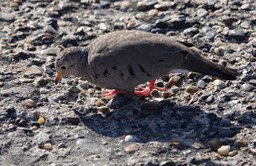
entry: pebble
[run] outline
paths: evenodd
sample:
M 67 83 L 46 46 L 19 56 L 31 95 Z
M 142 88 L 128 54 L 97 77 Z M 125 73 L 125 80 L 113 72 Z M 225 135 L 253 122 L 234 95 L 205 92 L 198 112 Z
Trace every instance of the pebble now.
M 248 21 L 244 21 L 240 24 L 241 26 L 241 27 L 246 29 L 250 28 L 250 23 Z
M 187 36 L 193 37 L 191 36 L 193 36 L 199 32 L 198 28 L 194 27 L 189 28 L 185 29 L 183 33 Z
M 0 21 L 13 22 L 14 21 L 16 16 L 15 15 L 14 13 L 4 13 L 0 12 Z
M 230 151 L 228 154 L 228 156 L 234 157 L 234 156 L 238 154 L 238 151 L 236 150 L 232 150 L 234 151 Z
M 245 92 L 252 92 L 255 88 L 256 87 L 252 85 L 247 83 L 245 83 L 241 86 L 241 90 Z
M 224 89 L 226 87 L 225 83 L 221 80 L 218 79 L 213 82 L 213 83 L 217 88 L 219 90 Z
M 125 1 L 114 2 L 114 7 L 116 7 L 123 11 L 126 10 L 127 10 L 132 7 L 132 3 L 129 1 L 123 0 Z
M 143 1 L 139 1 L 137 4 L 137 10 L 142 11 L 148 10 L 154 8 L 154 5 L 158 2 L 155 0 L 141 0 Z
M 32 99 L 27 99 L 21 102 L 21 104 L 22 106 L 28 109 L 35 108 L 36 106 L 36 104 L 34 100 Z
M 256 79 L 253 79 L 249 81 L 250 84 L 254 86 L 256 86 Z
M 236 29 L 234 30 L 230 30 L 228 33 L 228 38 L 229 36 L 232 40 L 232 38 L 236 39 L 240 41 L 244 41 L 246 37 L 244 30 L 240 29 Z
M 229 145 L 222 145 L 218 150 L 217 152 L 221 155 L 224 156 L 228 156 L 229 153 L 231 148 Z
M 197 86 L 190 86 L 186 88 L 185 91 L 190 94 L 193 95 L 194 94 L 199 90 Z
M 205 17 L 208 13 L 208 11 L 204 10 L 206 9 L 200 8 L 197 10 L 197 16 L 200 17 Z
M 53 148 L 52 144 L 50 143 L 45 143 L 42 148 L 46 150 L 51 151 Z
M 128 145 L 125 149 L 124 148 L 125 152 L 129 153 L 133 153 L 139 150 L 140 147 L 139 144 L 135 143 L 134 144 Z
M 25 77 L 33 78 L 33 77 L 42 75 L 43 73 L 43 69 L 40 67 L 34 65 L 30 67 L 24 74 Z
M 211 103 L 215 100 L 213 96 L 210 96 L 206 98 L 205 103 Z
M 173 76 L 169 79 L 169 80 L 167 84 L 167 88 L 171 88 L 173 85 L 178 85 L 180 83 L 181 79 L 181 77 L 177 75 Z
M 182 148 L 182 147 L 184 144 L 182 140 L 171 140 L 169 143 L 171 144 L 169 145 L 175 148 L 179 148 L 178 149 Z
M 124 140 L 127 142 L 139 142 L 139 138 L 137 136 L 133 135 L 126 135 Z
M 39 122 L 37 123 L 41 125 L 45 123 L 45 118 L 44 117 L 40 117 L 37 122 Z
M 206 83 L 202 80 L 199 80 L 197 84 L 197 87 L 203 89 L 206 87 Z

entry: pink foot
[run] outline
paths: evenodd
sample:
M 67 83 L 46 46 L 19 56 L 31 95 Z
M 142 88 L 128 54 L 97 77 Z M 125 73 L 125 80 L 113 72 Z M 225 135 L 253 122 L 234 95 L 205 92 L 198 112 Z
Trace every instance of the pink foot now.
M 149 95 L 153 89 L 156 89 L 160 91 L 166 91 L 166 88 L 159 87 L 155 86 L 155 80 L 151 80 L 149 83 L 148 87 L 144 88 L 139 86 L 140 87 L 136 87 L 140 90 L 135 90 L 134 93 L 135 94 L 139 96 L 143 96 L 145 97 L 149 96 Z
M 107 91 L 100 95 L 103 97 L 106 97 L 115 95 L 120 94 L 124 94 L 128 92 L 120 90 L 112 89 L 114 90 L 104 90 Z

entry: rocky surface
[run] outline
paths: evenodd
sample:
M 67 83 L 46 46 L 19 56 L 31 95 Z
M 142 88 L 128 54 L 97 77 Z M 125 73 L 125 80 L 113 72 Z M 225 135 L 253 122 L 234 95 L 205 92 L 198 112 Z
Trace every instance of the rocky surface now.
M 0 0 L 0 126 L 0 165 L 110 165 L 150 166 L 155 165 L 167 166 L 172 165 L 256 165 L 256 71 L 256 2 L 252 0 L 185 0 L 181 1 L 147 0 L 120 1 L 114 0 L 16 0 L 8 1 Z M 101 89 L 88 82 L 74 78 L 63 79 L 58 86 L 54 86 L 54 60 L 59 51 L 66 47 L 75 46 L 85 46 L 94 38 L 101 34 L 121 29 L 134 29 L 164 34 L 182 41 L 192 43 L 203 51 L 212 61 L 235 68 L 239 71 L 240 75 L 236 81 L 226 81 L 195 73 L 177 74 L 172 74 L 164 76 L 157 81 L 158 86 L 167 86 L 169 91 L 162 93 L 155 90 L 149 98 L 142 98 L 130 95 L 126 96 L 117 96 L 111 99 L 100 99 Z

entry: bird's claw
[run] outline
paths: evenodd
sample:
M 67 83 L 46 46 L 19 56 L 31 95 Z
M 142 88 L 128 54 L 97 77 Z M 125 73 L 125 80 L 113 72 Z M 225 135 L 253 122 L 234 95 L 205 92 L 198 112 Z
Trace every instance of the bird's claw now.
M 101 97 L 109 97 L 114 96 L 118 94 L 125 94 L 126 92 L 127 91 L 118 90 L 114 89 L 112 90 L 105 90 L 105 91 L 102 95 L 101 93 Z

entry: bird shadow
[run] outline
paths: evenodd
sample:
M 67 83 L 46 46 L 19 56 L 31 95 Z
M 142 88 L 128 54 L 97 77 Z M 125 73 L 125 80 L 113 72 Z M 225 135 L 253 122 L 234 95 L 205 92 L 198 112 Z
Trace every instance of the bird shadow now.
M 174 102 L 168 99 L 156 100 L 148 100 L 140 98 L 130 98 L 122 95 L 114 98 L 108 105 L 109 109 L 86 108 L 80 107 L 73 110 L 79 117 L 82 123 L 87 127 L 98 134 L 110 137 L 120 137 L 128 135 L 132 135 L 135 136 L 137 142 L 142 142 L 144 143 L 152 141 L 168 142 L 168 141 L 181 139 L 186 140 L 194 140 L 205 143 L 214 138 L 221 139 L 230 138 L 240 131 L 240 127 L 228 122 L 219 123 L 225 119 L 215 113 L 207 113 L 196 106 L 184 105 L 179 106 Z

